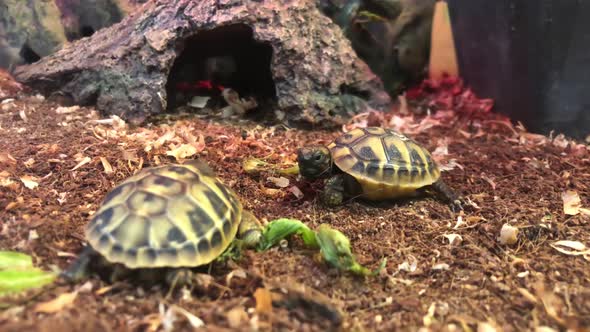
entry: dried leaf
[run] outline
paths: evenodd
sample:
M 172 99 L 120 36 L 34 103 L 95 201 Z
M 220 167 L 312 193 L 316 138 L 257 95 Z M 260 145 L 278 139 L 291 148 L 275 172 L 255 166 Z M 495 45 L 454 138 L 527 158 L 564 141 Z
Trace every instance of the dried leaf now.
M 29 241 L 35 240 L 39 238 L 39 236 L 36 230 L 34 229 L 29 231 L 28 240 Z
M 6 111 L 10 110 L 16 106 L 14 103 L 14 99 L 12 98 L 7 98 L 9 99 L 2 100 L 0 103 L 1 106 L 2 104 L 2 110 Z M 0 91 L 0 97 L 1 95 L 1 89 Z
M 163 318 L 166 313 L 163 308 L 163 304 L 160 304 L 159 309 L 160 307 L 160 312 L 158 313 L 149 314 L 149 315 L 143 317 L 143 319 L 137 324 L 143 327 L 144 327 L 144 331 L 149 332 L 155 332 L 159 330 L 160 326 L 162 326 L 163 322 Z M 168 311 L 169 313 L 173 313 L 172 311 Z M 166 331 L 165 328 L 164 331 Z
M 34 311 L 38 313 L 55 313 L 60 311 L 72 305 L 77 297 L 78 292 L 77 290 L 72 292 L 62 294 L 50 301 L 38 304 L 35 308 Z
M 440 161 L 438 160 L 443 160 L 449 153 L 448 149 L 448 145 L 444 144 L 444 145 L 437 146 L 437 148 L 432 152 L 432 156 L 435 160 Z
M 586 260 L 590 260 L 590 249 L 586 247 L 587 246 L 582 243 L 578 241 L 561 240 L 563 241 L 558 241 L 554 243 L 550 244 L 553 248 L 562 253 L 567 255 L 576 256 L 583 255 Z M 567 250 L 572 249 L 574 250 Z
M 481 176 L 482 179 L 489 183 L 492 188 L 492 190 L 495 190 L 496 186 L 496 183 L 488 176 L 484 173 L 482 173 Z
M 222 95 L 224 99 L 228 104 L 233 112 L 230 113 L 236 113 L 242 115 L 248 111 L 257 107 L 259 105 L 253 97 L 246 98 L 240 98 L 238 93 L 230 88 L 227 88 L 222 91 Z
M 7 177 L 4 177 L 2 173 L 6 173 L 4 172 L 0 172 L 0 186 L 2 187 L 6 187 L 12 190 L 16 190 L 20 187 L 19 186 L 16 182 L 11 179 Z
M 276 198 L 280 197 L 284 195 L 284 193 L 283 191 L 279 189 L 263 187 L 262 189 L 261 189 L 264 194 L 269 197 Z
M 304 197 L 304 195 L 302 191 L 296 186 L 291 186 L 288 190 L 298 199 L 300 199 Z
M 534 332 L 556 332 L 558 331 L 550 327 L 546 326 L 539 326 L 535 328 Z
M 207 103 L 210 98 L 209 96 L 194 96 L 188 104 L 188 106 L 195 108 L 200 108 L 198 109 L 205 107 Z
M 13 156 L 6 152 L 0 152 L 0 164 L 14 165 L 18 162 L 17 161 Z
M 288 185 L 289 187 L 289 179 L 288 179 L 284 177 L 271 177 L 273 176 L 269 177 L 268 176 L 267 180 L 275 185 L 276 187 L 281 188 L 286 188 Z
M 562 246 L 570 248 L 576 250 L 581 251 L 586 249 L 586 246 L 582 243 L 578 241 L 574 241 L 562 240 L 563 241 L 558 241 L 553 244 L 555 246 Z
M 455 160 L 457 159 L 449 159 L 446 163 L 442 163 L 439 165 L 439 169 L 442 171 L 448 171 L 458 168 L 462 170 L 465 168 Z
M 25 122 L 29 121 L 28 120 L 27 116 L 24 109 L 22 109 L 19 111 L 19 115 L 21 119 Z
M 535 285 L 535 292 L 537 296 L 541 301 L 546 311 L 547 315 L 553 319 L 561 325 L 566 325 L 564 320 L 559 313 L 563 312 L 564 304 L 558 296 L 554 292 L 546 290 L 543 280 L 539 280 Z
M 4 210 L 7 211 L 11 210 L 18 206 L 19 204 L 19 203 L 15 201 L 11 201 L 13 202 L 8 203 L 5 208 Z
M 30 168 L 35 162 L 36 161 L 32 158 L 30 158 L 23 163 L 27 168 Z
M 511 245 L 517 242 L 518 228 L 510 225 L 508 224 L 504 224 L 501 229 L 499 238 L 498 239 L 499 242 L 504 245 L 506 244 Z
M 197 152 L 200 152 L 204 150 L 206 146 L 205 141 L 204 135 L 200 134 L 196 137 L 193 135 L 188 134 L 190 133 L 186 133 L 185 135 L 190 144 L 194 146 L 197 150 Z
M 91 281 L 87 281 L 87 282 L 80 286 L 77 290 L 80 293 L 89 293 L 92 291 L 93 287 L 93 285 Z
M 570 142 L 567 139 L 564 134 L 560 134 L 554 138 L 552 143 L 556 146 L 561 148 L 564 149 L 568 146 Z
M 172 156 L 177 160 L 182 160 L 188 157 L 189 157 L 193 156 L 199 152 L 199 151 L 194 145 L 190 144 L 183 144 L 173 149 L 166 152 L 166 155 Z
M 255 291 L 254 296 L 256 303 L 256 311 L 259 313 L 271 314 L 272 312 L 272 304 L 271 293 L 268 289 L 264 288 L 259 288 Z
M 497 330 L 494 326 L 489 323 L 485 322 L 479 322 L 477 325 L 477 332 L 496 332 Z
M 460 234 L 444 234 L 443 236 L 449 240 L 449 244 L 452 246 L 455 245 L 459 245 L 463 240 Z
M 236 269 L 232 271 L 226 276 L 226 285 L 229 286 L 230 286 L 231 281 L 234 277 L 242 279 L 246 279 L 247 277 L 247 275 L 245 271 L 241 269 Z
M 79 110 L 81 108 L 77 105 L 76 105 L 69 107 L 65 107 L 61 106 L 56 108 L 55 111 L 56 114 L 67 114 L 75 112 Z
M 236 329 L 234 328 L 242 327 L 244 323 L 248 320 L 248 316 L 245 310 L 242 306 L 237 306 L 228 311 L 226 315 L 228 322 L 230 327 Z
M 166 310 L 164 303 L 159 303 L 158 309 L 159 315 L 152 315 L 153 318 L 149 320 L 149 327 L 148 331 L 157 331 L 160 325 L 164 331 L 168 332 L 174 330 L 174 324 L 176 320 L 176 312 L 171 305 Z
M 537 304 L 538 301 L 536 297 L 530 292 L 527 289 L 523 288 L 517 288 L 517 290 L 525 299 L 534 304 Z
M 436 303 L 432 303 L 429 307 L 427 311 L 426 315 L 423 316 L 423 325 L 427 327 L 428 327 L 431 325 L 435 322 L 436 322 L 436 318 L 434 317 L 436 308 Z
M 89 163 L 92 159 L 90 157 L 86 156 L 85 155 L 75 167 L 70 170 L 73 171 L 74 171 L 83 166 Z
M 109 120 L 111 120 L 110 124 L 111 124 L 113 128 L 117 130 L 124 129 L 126 128 L 126 124 L 125 121 L 118 116 L 116 115 L 111 115 Z
M 389 126 L 395 130 L 398 131 L 403 132 L 407 132 L 408 127 L 412 125 L 414 125 L 414 120 L 412 116 L 407 116 L 401 117 L 397 115 L 393 115 L 390 120 L 389 122 Z
M 122 157 L 125 161 L 132 162 L 136 162 L 140 159 L 139 158 L 136 151 L 134 150 L 123 150 L 122 153 Z
M 114 288 L 114 285 L 110 285 L 108 286 L 102 287 L 96 291 L 95 290 L 95 295 L 100 296 L 105 294 L 110 291 Z
M 564 208 L 564 213 L 567 215 L 576 215 L 581 211 L 579 211 L 581 207 L 581 200 L 577 192 L 572 190 L 569 190 L 562 193 L 562 197 Z
M 29 189 L 34 189 L 40 184 L 36 181 L 38 181 L 38 178 L 28 175 L 26 175 L 20 178 L 21 181 L 24 185 L 26 187 Z
M 453 228 L 453 229 L 457 229 L 463 225 L 466 224 L 463 220 L 462 216 L 460 214 L 457 218 L 457 221 L 454 227 Z
M 108 160 L 106 158 L 102 157 L 100 157 L 101 162 L 105 173 L 107 174 L 111 174 L 113 171 L 112 167 Z
M 164 145 L 166 142 L 170 141 L 176 137 L 176 133 L 173 131 L 168 131 L 161 136 L 151 144 L 148 144 L 145 149 L 146 152 L 149 152 L 152 148 L 152 147 L 157 149 Z
M 192 327 L 195 328 L 203 327 L 205 325 L 203 321 L 198 317 L 189 312 L 183 308 L 182 308 L 178 306 L 174 305 L 170 308 L 173 310 L 180 314 L 181 314 L 186 317 Z
M 480 216 L 467 216 L 466 221 L 467 224 L 471 225 L 483 220 L 486 220 Z
M 67 201 L 66 197 L 67 193 L 68 192 L 61 192 L 63 193 L 58 193 L 58 197 L 57 200 L 60 205 L 61 205 Z
M 434 270 L 448 270 L 450 268 L 449 264 L 445 263 L 440 263 L 433 265 L 431 269 Z
M 61 251 L 57 251 L 57 255 L 58 257 L 62 257 L 77 258 L 78 256 L 77 254 L 66 252 Z
M 409 257 L 408 255 L 408 260 L 398 265 L 398 271 L 414 272 L 417 268 L 417 260 L 414 256 L 410 255 Z

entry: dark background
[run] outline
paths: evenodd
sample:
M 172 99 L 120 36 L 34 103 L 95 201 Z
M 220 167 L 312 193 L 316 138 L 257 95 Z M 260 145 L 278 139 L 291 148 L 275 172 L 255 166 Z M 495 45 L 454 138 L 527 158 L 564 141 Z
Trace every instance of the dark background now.
M 583 138 L 590 133 L 590 54 L 590 1 L 566 0 L 448 0 L 460 67 L 461 75 L 480 97 L 489 97 L 495 100 L 497 112 L 506 114 L 516 121 L 521 121 L 529 130 L 544 133 L 554 130 L 576 138 Z

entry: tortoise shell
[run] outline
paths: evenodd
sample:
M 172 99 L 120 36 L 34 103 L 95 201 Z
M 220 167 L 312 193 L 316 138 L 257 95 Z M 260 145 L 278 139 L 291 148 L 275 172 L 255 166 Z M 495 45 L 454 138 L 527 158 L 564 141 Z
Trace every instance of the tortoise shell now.
M 236 235 L 242 216 L 242 205 L 233 191 L 222 183 L 205 165 L 198 162 L 180 164 L 172 164 L 144 169 L 112 189 L 106 196 L 100 207 L 86 228 L 86 234 L 89 244 L 109 261 L 115 263 L 121 263 L 129 268 L 182 267 L 193 267 L 209 263 L 220 255 L 228 246 Z
M 418 189 L 436 182 L 440 176 L 440 171 L 429 152 L 413 140 L 395 131 L 378 127 L 356 128 L 339 137 L 327 146 L 330 151 L 333 162 L 339 169 L 355 178 L 362 187 L 362 197 L 371 200 L 379 200 L 410 195 Z

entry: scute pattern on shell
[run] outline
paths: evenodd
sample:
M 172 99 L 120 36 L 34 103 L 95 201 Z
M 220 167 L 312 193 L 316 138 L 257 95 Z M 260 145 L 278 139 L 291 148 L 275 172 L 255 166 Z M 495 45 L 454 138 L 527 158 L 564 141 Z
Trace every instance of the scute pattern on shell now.
M 377 127 L 368 128 L 358 128 L 344 134 L 328 145 L 334 164 L 344 172 L 353 176 L 360 184 L 363 190 L 363 197 L 376 200 L 405 196 L 412 193 L 417 189 L 432 184 L 440 178 L 440 172 L 430 153 L 416 142 L 404 135 L 393 130 Z
M 236 235 L 242 215 L 242 205 L 234 192 L 197 162 L 160 166 L 144 169 L 117 186 L 108 193 L 86 229 L 86 235 L 90 245 L 110 262 L 121 263 L 130 268 L 139 268 L 197 266 L 207 264 L 219 256 L 228 246 Z

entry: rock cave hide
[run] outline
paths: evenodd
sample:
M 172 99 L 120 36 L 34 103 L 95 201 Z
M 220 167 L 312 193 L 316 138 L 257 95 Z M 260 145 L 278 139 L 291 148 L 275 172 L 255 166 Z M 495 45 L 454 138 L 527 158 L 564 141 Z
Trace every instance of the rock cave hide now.
M 19 67 L 15 70 L 15 78 L 48 96 L 59 95 L 81 105 L 94 105 L 106 115 L 117 115 L 134 124 L 141 124 L 151 115 L 162 113 L 175 106 L 175 90 L 181 78 L 195 81 L 206 80 L 203 68 L 208 58 L 230 55 L 235 59 L 236 69 L 228 85 L 242 96 L 254 96 L 261 106 L 267 104 L 265 100 L 272 101 L 268 111 L 274 110 L 278 119 L 296 125 L 306 124 L 315 127 L 328 127 L 341 124 L 348 118 L 369 108 L 384 109 L 390 102 L 390 98 L 383 89 L 382 82 L 356 54 L 340 29 L 318 10 L 314 0 L 207 0 L 193 1 L 189 0 L 167 1 L 150 1 L 115 25 L 98 31 L 90 37 L 81 39 L 65 46 L 59 51 L 32 64 Z

